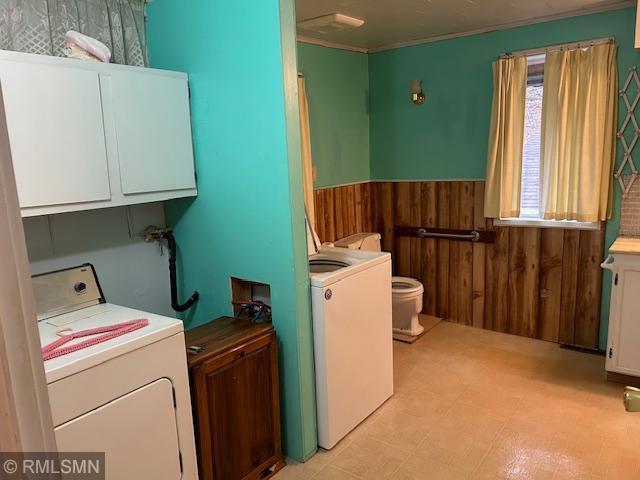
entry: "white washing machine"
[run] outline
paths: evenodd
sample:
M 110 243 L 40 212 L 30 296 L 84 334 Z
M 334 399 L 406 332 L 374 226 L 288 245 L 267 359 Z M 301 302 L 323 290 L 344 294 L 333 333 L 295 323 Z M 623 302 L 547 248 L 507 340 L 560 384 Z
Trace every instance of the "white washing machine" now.
M 328 450 L 372 413 L 393 394 L 392 300 L 391 281 L 391 257 L 389 253 L 356 250 L 328 247 L 321 247 L 309 257 L 312 298 L 318 429 L 318 444 Z
M 106 480 L 142 479 L 167 480 L 197 480 L 197 471 L 184 338 L 182 321 L 105 302 L 93 267 L 88 264 L 70 269 L 34 276 L 33 280 L 37 306 L 41 346 L 49 344 L 64 334 L 140 319 L 147 319 L 149 325 L 124 335 L 44 362 L 58 450 L 68 452 L 106 452 Z M 73 342 L 85 341 L 86 337 Z

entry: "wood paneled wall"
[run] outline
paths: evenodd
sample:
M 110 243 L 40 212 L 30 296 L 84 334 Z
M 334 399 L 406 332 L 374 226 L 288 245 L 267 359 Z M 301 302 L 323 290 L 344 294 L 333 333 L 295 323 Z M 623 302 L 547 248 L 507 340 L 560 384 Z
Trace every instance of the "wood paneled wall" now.
M 322 189 L 315 192 L 317 230 L 322 241 L 329 241 L 362 231 L 379 231 L 383 237 L 383 249 L 392 253 L 395 275 L 408 276 L 419 279 L 425 286 L 424 312 L 463 324 L 566 344 L 592 348 L 598 348 L 602 272 L 599 266 L 603 252 L 604 230 L 594 231 L 493 226 L 492 221 L 483 217 L 484 181 L 447 181 L 443 182 L 381 182 Z M 495 244 L 478 244 L 457 241 L 395 237 L 393 231 L 394 225 L 496 230 Z
M 372 194 L 377 186 L 371 183 L 358 184 L 315 190 L 315 204 L 316 230 L 321 242 L 332 242 L 338 239 L 357 233 L 373 231 L 373 201 Z

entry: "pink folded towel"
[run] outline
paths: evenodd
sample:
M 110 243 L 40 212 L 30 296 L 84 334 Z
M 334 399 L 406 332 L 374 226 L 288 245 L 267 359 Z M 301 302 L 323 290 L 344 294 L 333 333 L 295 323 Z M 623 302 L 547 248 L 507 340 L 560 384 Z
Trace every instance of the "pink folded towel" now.
M 66 33 L 65 37 L 68 51 L 66 55 L 78 58 L 87 58 L 80 52 L 78 52 L 78 48 L 93 57 L 105 63 L 109 63 L 111 57 L 111 53 L 108 47 L 101 42 L 93 38 L 78 32 L 71 30 Z

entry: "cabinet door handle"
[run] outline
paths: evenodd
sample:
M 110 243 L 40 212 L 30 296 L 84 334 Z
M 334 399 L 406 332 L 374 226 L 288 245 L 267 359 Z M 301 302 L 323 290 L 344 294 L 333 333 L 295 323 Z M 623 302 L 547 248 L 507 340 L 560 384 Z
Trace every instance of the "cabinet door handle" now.
M 615 259 L 613 255 L 609 254 L 607 257 L 600 265 L 601 268 L 604 269 L 612 271 L 612 272 L 616 270 L 616 268 L 613 263 Z

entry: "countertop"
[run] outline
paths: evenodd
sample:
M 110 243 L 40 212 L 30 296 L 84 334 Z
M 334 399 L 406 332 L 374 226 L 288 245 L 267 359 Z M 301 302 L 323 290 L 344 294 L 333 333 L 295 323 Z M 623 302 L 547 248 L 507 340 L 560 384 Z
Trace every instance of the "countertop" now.
M 212 357 L 231 350 L 259 336 L 268 334 L 274 330 L 271 323 L 254 323 L 247 319 L 241 319 L 230 317 L 222 317 L 195 328 L 185 331 L 185 338 L 186 347 L 195 346 L 202 348 L 200 352 L 187 354 L 187 361 L 189 369 Z
M 640 237 L 633 237 L 619 236 L 615 241 L 609 249 L 609 253 L 616 254 L 636 254 L 640 255 Z

